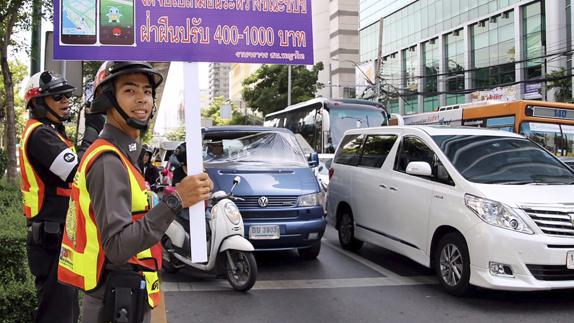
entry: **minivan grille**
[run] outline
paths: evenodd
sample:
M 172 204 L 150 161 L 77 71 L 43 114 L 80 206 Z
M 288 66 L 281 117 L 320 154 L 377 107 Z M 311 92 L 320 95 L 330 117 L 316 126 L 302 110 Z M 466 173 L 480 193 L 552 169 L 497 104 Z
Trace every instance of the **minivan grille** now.
M 296 196 L 266 196 L 268 202 L 266 208 L 292 207 L 297 205 L 298 197 Z M 240 208 L 262 208 L 258 202 L 261 196 L 237 196 L 245 200 L 243 201 L 235 201 L 235 204 Z
M 574 280 L 574 270 L 568 268 L 564 265 L 537 265 L 527 264 L 528 269 L 537 280 L 548 281 L 565 281 Z
M 567 237 L 574 237 L 574 209 L 568 208 L 549 208 L 543 209 L 538 207 L 534 208 L 523 207 L 523 209 L 538 226 L 542 232 L 549 235 Z

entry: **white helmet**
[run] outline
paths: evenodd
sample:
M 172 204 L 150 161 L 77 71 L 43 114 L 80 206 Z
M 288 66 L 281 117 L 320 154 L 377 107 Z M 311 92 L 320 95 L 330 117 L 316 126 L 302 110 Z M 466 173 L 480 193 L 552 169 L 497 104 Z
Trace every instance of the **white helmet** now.
M 30 109 L 33 115 L 38 118 L 45 118 L 48 111 L 62 121 L 66 119 L 66 117 L 60 117 L 47 106 L 43 100 L 37 100 L 40 98 L 61 94 L 70 94 L 76 89 L 67 82 L 65 78 L 58 76 L 47 71 L 43 71 L 35 74 L 31 76 L 25 88 L 24 97 L 26 107 Z M 37 99 L 35 105 L 31 100 L 35 98 Z

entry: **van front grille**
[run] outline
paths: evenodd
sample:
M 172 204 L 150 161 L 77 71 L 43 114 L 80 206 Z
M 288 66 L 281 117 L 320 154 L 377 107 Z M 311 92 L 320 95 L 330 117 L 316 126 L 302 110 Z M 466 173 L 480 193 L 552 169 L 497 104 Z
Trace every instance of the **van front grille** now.
M 569 208 L 560 208 L 556 207 L 543 209 L 540 207 L 523 207 L 523 209 L 537 225 L 541 230 L 544 233 L 548 235 L 566 237 L 574 237 L 574 209 Z
M 267 204 L 266 208 L 279 208 L 292 207 L 297 205 L 298 196 L 266 196 L 267 200 Z M 258 202 L 261 196 L 238 196 L 245 201 L 236 201 L 235 204 L 240 208 L 262 208 Z

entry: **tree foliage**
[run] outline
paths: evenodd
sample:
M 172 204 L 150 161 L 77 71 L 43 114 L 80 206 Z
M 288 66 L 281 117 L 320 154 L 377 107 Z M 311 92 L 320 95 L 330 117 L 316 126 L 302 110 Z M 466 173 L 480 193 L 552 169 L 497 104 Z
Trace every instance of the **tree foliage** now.
M 546 75 L 549 80 L 547 87 L 548 91 L 553 90 L 554 88 L 555 101 L 560 102 L 573 102 L 572 89 L 572 75 L 569 74 L 565 68 L 561 68 L 560 70 L 556 70 Z
M 236 104 L 231 102 L 223 97 L 217 97 L 209 106 L 208 108 L 203 110 L 201 114 L 203 118 L 208 118 L 212 119 L 214 126 L 225 125 L 255 125 L 262 124 L 262 119 L 251 115 L 247 115 L 241 112 L 239 108 Z M 221 106 L 225 104 L 229 104 L 232 108 L 232 119 L 222 119 L 220 115 Z
M 16 146 L 16 123 L 14 87 L 14 78 L 10 67 L 8 53 L 8 48 L 10 45 L 14 51 L 23 49 L 23 39 L 15 39 L 13 36 L 16 32 L 30 29 L 32 8 L 32 1 L 20 0 L 11 0 L 6 3 L 6 0 L 0 8 L 0 67 L 3 85 L 5 92 L 4 100 L 5 108 L 5 127 L 4 132 L 8 157 L 7 177 L 9 182 L 15 183 L 17 177 Z M 47 11 L 53 8 L 48 3 Z
M 171 131 L 166 134 L 166 138 L 171 141 L 181 141 L 185 140 L 185 128 L 186 127 L 182 126 Z
M 253 74 L 244 81 L 243 86 L 242 95 L 248 106 L 261 112 L 265 115 L 282 109 L 287 106 L 288 96 L 288 65 L 263 65 Z M 294 104 L 314 98 L 317 90 L 323 87 L 322 83 L 318 83 L 318 75 L 319 71 L 323 70 L 323 63 L 319 62 L 313 66 L 312 70 L 308 70 L 304 65 L 292 66 L 292 89 L 291 94 L 292 104 Z

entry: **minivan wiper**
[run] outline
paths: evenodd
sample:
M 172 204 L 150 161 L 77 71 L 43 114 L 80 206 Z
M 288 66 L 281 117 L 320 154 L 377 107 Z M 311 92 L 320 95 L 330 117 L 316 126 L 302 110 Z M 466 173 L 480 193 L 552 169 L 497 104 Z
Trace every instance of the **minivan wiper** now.
M 536 181 L 529 180 L 529 181 L 524 180 L 518 181 L 520 180 L 493 180 L 495 181 L 483 182 L 486 184 L 491 184 L 510 185 L 519 185 L 536 184 L 540 184 L 540 182 Z

